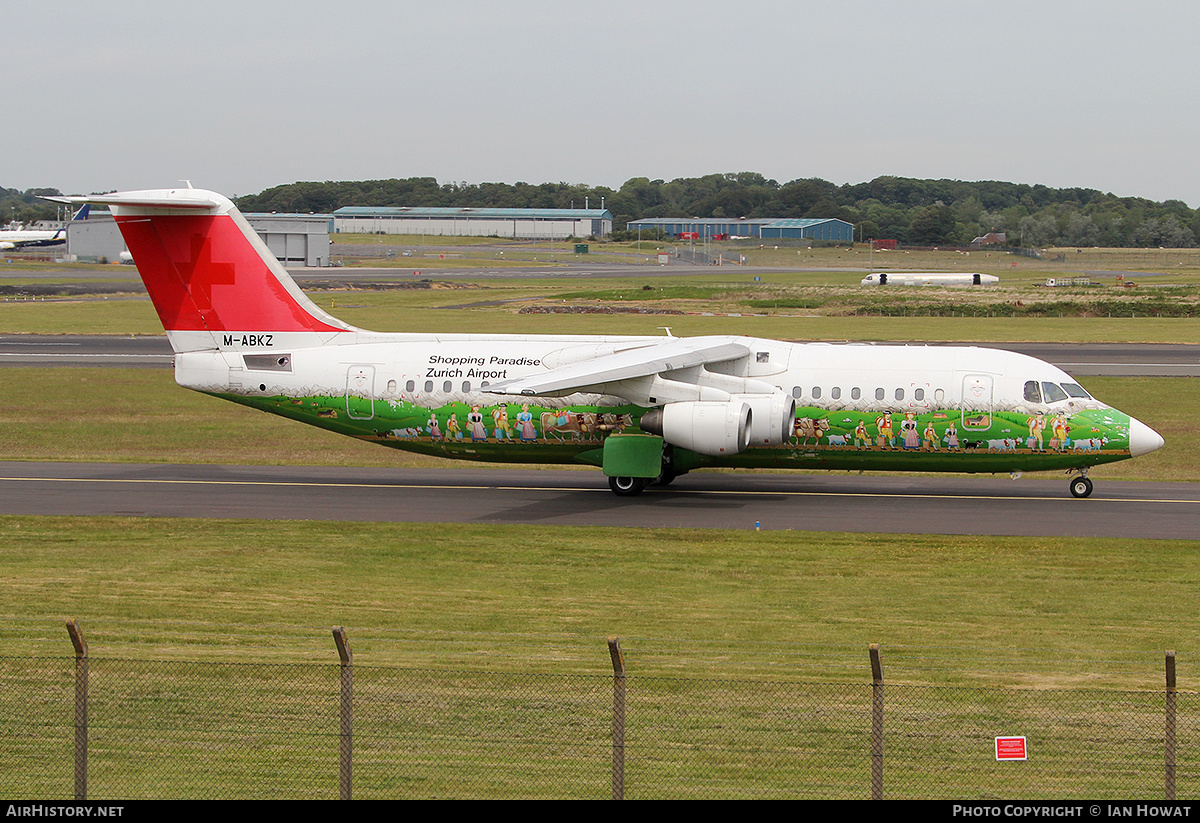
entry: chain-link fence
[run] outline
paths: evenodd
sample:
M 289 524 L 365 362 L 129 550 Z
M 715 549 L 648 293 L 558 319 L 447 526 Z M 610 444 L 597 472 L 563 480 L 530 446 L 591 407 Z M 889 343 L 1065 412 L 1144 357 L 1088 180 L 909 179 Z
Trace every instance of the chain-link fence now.
M 13 799 L 92 798 L 754 798 L 1175 798 L 1195 795 L 1200 775 L 1197 695 L 1175 693 L 1170 666 L 1164 688 L 1154 691 L 948 687 L 885 683 L 877 651 L 861 682 L 848 684 L 646 676 L 626 671 L 617 642 L 611 643 L 611 668 L 598 648 L 595 675 L 416 669 L 360 665 L 346 651 L 339 663 L 284 664 L 152 661 L 90 657 L 82 643 L 75 658 L 0 657 L 0 796 Z M 1023 738 L 1025 759 L 999 760 L 995 739 L 1014 734 Z

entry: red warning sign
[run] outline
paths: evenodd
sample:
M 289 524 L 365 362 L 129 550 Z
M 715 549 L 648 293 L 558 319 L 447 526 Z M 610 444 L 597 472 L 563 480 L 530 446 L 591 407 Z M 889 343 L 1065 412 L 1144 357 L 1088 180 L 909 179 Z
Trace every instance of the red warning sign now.
M 997 761 L 1008 760 L 1027 760 L 1026 736 L 1014 736 L 1012 737 L 995 737 L 995 755 Z

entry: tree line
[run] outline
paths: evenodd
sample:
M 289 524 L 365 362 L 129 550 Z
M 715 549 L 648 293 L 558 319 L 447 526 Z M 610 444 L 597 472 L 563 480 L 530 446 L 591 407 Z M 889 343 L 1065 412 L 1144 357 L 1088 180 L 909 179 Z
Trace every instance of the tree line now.
M 12 222 L 30 224 L 40 220 L 55 220 L 60 212 L 57 205 L 39 199 L 40 196 L 61 196 L 60 190 L 49 188 L 36 188 L 23 191 L 0 187 L 0 225 Z
M 564 183 L 440 183 L 432 177 L 362 181 L 295 182 L 235 199 L 245 212 L 329 213 L 343 206 L 481 207 L 512 208 L 606 208 L 613 213 L 615 230 L 621 231 L 630 220 L 657 217 L 735 218 L 739 217 L 838 218 L 854 224 L 856 240 L 893 239 L 908 245 L 965 245 L 988 232 L 1004 232 L 1011 246 L 1195 247 L 1200 236 L 1200 213 L 1179 200 L 1154 201 L 1081 188 L 1060 188 L 993 181 L 932 180 L 885 176 L 863 183 L 838 185 L 818 178 L 798 179 L 782 184 L 752 171 L 667 180 L 634 177 L 618 188 Z M 55 217 L 55 206 L 37 200 L 37 194 L 59 194 L 56 189 L 31 189 L 24 192 L 0 188 L 0 220 L 18 219 L 27 222 Z
M 271 188 L 236 201 L 246 211 L 308 212 L 327 213 L 345 205 L 540 208 L 604 207 L 612 212 L 618 232 L 631 220 L 655 217 L 735 217 L 838 218 L 854 224 L 858 240 L 889 238 L 910 245 L 965 245 L 988 232 L 1004 232 L 1012 246 L 1193 247 L 1200 236 L 1200 213 L 1178 199 L 1159 202 L 1080 188 L 1055 189 L 1046 186 L 989 181 L 932 180 L 885 176 L 863 183 L 839 185 L 817 178 L 795 180 L 782 184 L 751 171 L 666 180 L 634 177 L 617 189 L 566 183 L 438 183 L 433 177 L 351 182 L 300 182 Z

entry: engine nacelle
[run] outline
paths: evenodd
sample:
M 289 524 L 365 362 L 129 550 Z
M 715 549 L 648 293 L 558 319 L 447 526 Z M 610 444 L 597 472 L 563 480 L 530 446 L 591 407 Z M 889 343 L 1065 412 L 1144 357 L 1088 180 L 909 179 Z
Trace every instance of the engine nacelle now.
M 741 401 L 750 406 L 752 414 L 751 419 L 750 444 L 757 446 L 779 446 L 791 438 L 796 406 L 795 398 L 780 391 L 770 394 L 736 394 L 732 396 L 733 402 Z
M 642 416 L 639 425 L 643 431 L 662 436 L 665 442 L 697 453 L 714 456 L 723 456 L 739 453 L 750 445 L 753 414 L 750 405 L 739 399 L 728 402 L 711 402 L 703 401 L 670 403 L 660 409 L 653 409 Z

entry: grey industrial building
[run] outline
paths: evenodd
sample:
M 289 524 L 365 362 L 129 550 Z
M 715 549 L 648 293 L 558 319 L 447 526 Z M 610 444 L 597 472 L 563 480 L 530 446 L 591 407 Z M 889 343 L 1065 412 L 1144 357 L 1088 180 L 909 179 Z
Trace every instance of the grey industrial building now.
M 317 267 L 329 265 L 330 237 L 333 220 L 331 215 L 295 214 L 250 214 L 244 216 L 284 266 L 298 267 Z M 114 262 L 121 259 L 121 254 L 127 250 L 115 221 L 110 213 L 93 211 L 87 220 L 69 222 L 67 237 L 67 253 L 77 260 L 85 262 L 106 261 Z
M 386 207 L 346 206 L 333 212 L 334 232 L 341 233 L 396 234 L 442 236 L 490 236 L 524 239 L 604 237 L 612 232 L 613 215 L 606 209 L 465 208 L 443 207 Z
M 631 231 L 660 229 L 670 237 L 693 236 L 697 239 L 711 238 L 802 239 L 852 243 L 854 239 L 854 225 L 844 220 L 811 218 L 800 219 L 766 217 L 762 218 L 652 218 L 630 221 L 627 226 Z

